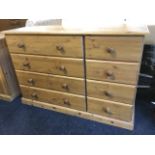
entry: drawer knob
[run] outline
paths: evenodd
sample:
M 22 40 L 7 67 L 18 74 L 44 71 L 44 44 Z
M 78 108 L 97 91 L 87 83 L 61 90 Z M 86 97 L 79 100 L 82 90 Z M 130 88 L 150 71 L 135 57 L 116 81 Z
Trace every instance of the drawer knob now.
M 30 68 L 30 63 L 28 62 L 24 62 L 23 64 L 23 68 L 24 67 Z
M 57 44 L 56 49 L 62 53 L 64 52 L 64 47 L 60 45 L 58 45 Z
M 64 104 L 68 106 L 70 106 L 71 105 L 68 99 L 64 99 Z
M 112 113 L 109 107 L 105 107 L 104 109 L 103 107 L 103 111 L 109 115 L 112 115 Z
M 16 46 L 18 46 L 18 48 L 23 48 L 24 49 L 25 48 L 25 44 L 24 43 L 20 43 Z
M 60 71 L 66 72 L 66 70 L 65 66 L 61 65 L 59 68 Z
M 104 95 L 108 97 L 112 97 L 112 94 L 110 92 L 106 91 L 104 91 Z
M 69 89 L 68 84 L 64 83 L 62 86 L 62 88 L 68 90 Z
M 108 47 L 107 49 L 106 47 L 106 51 L 111 54 L 114 54 L 115 53 L 115 49 L 113 48 Z
M 34 80 L 32 79 L 28 79 L 27 81 L 28 83 L 33 85 L 34 84 Z
M 106 75 L 108 79 L 109 77 L 109 79 L 114 80 L 115 78 L 113 72 L 109 70 L 110 71 L 106 71 Z
M 32 99 L 38 99 L 38 95 L 36 93 L 32 93 L 31 95 Z

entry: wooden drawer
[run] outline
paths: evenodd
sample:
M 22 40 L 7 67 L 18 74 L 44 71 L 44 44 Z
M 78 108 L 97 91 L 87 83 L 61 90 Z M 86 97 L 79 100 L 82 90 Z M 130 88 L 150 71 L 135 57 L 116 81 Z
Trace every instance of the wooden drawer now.
M 131 84 L 136 85 L 137 81 L 137 79 L 139 68 L 139 64 L 137 63 L 128 63 L 118 62 L 106 61 L 102 61 L 88 60 L 86 61 L 87 71 L 87 78 L 90 79 L 98 80 L 103 81 L 117 82 L 120 83 Z
M 35 101 L 39 101 L 49 103 L 56 105 L 63 106 L 68 108 L 75 109 L 83 111 L 85 111 L 85 98 L 84 96 L 68 94 L 69 93 L 64 93 L 56 91 L 49 91 L 49 90 L 31 87 L 21 86 L 22 94 L 24 98 L 26 98 L 31 99 Z
M 107 82 L 103 82 L 90 80 L 87 80 L 87 94 L 88 96 L 97 98 L 102 99 L 114 101 L 130 104 L 133 104 L 135 99 L 136 89 L 136 87 L 135 86 L 120 84 L 111 83 Z
M 134 61 L 139 62 L 141 59 L 142 50 L 143 42 L 143 37 L 139 37 L 133 36 L 135 37 L 128 37 L 114 36 L 116 37 L 110 36 L 90 36 L 86 37 L 86 58 L 92 59 L 105 60 L 110 60 L 129 61 Z
M 78 59 L 60 58 L 54 57 L 36 56 L 26 55 L 12 54 L 13 64 L 14 62 L 15 68 L 15 69 L 20 70 L 31 71 L 43 73 L 55 74 L 67 76 L 80 77 L 84 77 L 83 68 L 83 63 L 82 59 Z
M 77 94 L 82 95 L 84 95 L 85 90 L 84 83 L 84 79 L 76 78 L 67 77 L 54 75 L 50 75 L 41 73 L 36 73 L 21 71 L 17 70 L 19 71 L 16 71 L 19 82 L 21 85 L 32 86 L 42 88 L 53 90 L 55 90 L 65 92 Z
M 83 56 L 83 52 L 82 37 L 78 36 L 46 36 L 40 35 L 42 36 L 35 35 L 31 36 L 27 35 L 10 35 L 6 37 L 8 46 L 11 53 L 28 54 L 39 55 L 52 56 L 69 57 L 78 58 L 82 58 Z
M 116 102 L 109 101 L 96 99 L 92 98 L 88 98 L 88 112 L 95 114 L 101 115 L 104 116 L 113 118 L 125 121 L 132 121 L 133 110 L 133 106 L 129 105 L 123 104 Z

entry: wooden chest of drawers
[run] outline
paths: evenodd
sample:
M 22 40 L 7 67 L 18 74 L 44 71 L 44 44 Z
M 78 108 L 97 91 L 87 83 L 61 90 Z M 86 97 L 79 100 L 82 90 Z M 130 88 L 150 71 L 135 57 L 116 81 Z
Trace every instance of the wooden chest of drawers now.
M 18 96 L 20 92 L 19 89 L 16 77 L 14 70 L 13 66 L 12 68 L 12 63 L 7 49 L 4 37 L 4 35 L 0 34 L 0 99 L 4 100 L 11 101 L 16 97 Z
M 148 32 L 147 28 L 131 29 L 124 27 L 112 30 L 110 29 L 102 29 L 94 31 L 90 31 L 67 29 L 60 27 L 43 27 L 23 28 L 5 32 L 8 47 L 12 58 L 23 96 L 22 101 L 23 103 L 73 115 L 76 116 L 101 122 L 129 129 L 133 129 L 134 123 L 134 116 L 136 89 L 142 53 L 144 35 Z

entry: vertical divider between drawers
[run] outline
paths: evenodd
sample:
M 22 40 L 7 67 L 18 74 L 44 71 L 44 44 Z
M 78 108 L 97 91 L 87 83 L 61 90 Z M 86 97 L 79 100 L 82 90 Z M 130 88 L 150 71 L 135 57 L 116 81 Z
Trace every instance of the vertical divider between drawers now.
M 82 45 L 83 49 L 83 59 L 84 73 L 84 77 L 85 91 L 85 98 L 86 108 L 86 112 L 88 108 L 87 101 L 87 79 L 86 81 L 87 77 L 87 76 L 86 72 L 87 74 L 86 66 L 86 54 L 85 41 L 85 37 L 86 36 L 82 35 L 82 43 L 83 47 Z

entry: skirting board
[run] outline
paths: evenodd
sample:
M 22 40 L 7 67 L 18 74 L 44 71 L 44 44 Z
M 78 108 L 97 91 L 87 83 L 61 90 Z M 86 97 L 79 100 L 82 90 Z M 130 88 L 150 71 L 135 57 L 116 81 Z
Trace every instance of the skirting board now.
M 3 100 L 11 102 L 14 98 L 14 97 L 8 95 L 2 94 L 0 94 L 0 100 Z
M 50 110 L 62 113 L 68 114 L 74 116 L 76 116 L 82 118 L 91 120 L 96 121 L 98 122 L 107 124 L 123 128 L 131 130 L 133 130 L 134 126 L 133 127 L 133 122 L 125 122 L 123 121 L 110 118 L 97 115 L 82 111 L 74 110 L 75 109 L 70 109 L 68 108 L 55 105 L 42 102 L 38 101 L 35 101 L 30 99 L 22 98 L 22 103 L 25 104 L 34 106 Z

